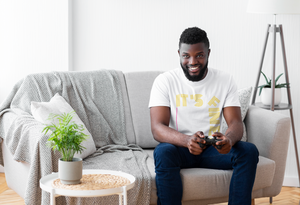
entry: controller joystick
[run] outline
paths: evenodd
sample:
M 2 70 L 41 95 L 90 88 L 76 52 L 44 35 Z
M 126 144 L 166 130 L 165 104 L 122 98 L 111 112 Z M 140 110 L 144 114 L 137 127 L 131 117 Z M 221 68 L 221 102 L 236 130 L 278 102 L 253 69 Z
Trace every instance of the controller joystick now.
M 211 136 L 205 136 L 204 139 L 206 142 L 206 144 L 203 144 L 199 142 L 198 144 L 199 144 L 201 148 L 202 148 L 208 145 L 214 145 L 218 148 L 216 149 L 221 149 L 223 145 L 216 145 L 216 142 L 221 141 L 223 140 L 219 139 L 215 138 L 217 137 Z

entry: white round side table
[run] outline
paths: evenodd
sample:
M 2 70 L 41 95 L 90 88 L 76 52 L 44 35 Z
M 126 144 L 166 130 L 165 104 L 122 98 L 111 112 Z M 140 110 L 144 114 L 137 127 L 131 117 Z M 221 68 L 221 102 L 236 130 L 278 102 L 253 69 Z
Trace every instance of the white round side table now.
M 129 174 L 119 171 L 105 170 L 93 169 L 95 170 L 89 169 L 91 170 L 83 170 L 83 174 L 108 174 L 125 177 L 126 178 L 130 181 L 130 184 L 120 187 L 108 189 L 94 190 L 75 190 L 59 189 L 55 188 L 52 186 L 52 182 L 58 178 L 58 173 L 53 173 L 49 175 L 45 176 L 40 179 L 40 185 L 41 189 L 50 193 L 50 203 L 51 205 L 55 205 L 55 197 L 61 196 L 80 197 L 94 197 L 111 195 L 118 194 L 119 196 L 119 205 L 123 204 L 122 200 L 124 197 L 124 205 L 127 205 L 127 190 L 128 190 L 134 187 L 135 179 L 135 177 Z

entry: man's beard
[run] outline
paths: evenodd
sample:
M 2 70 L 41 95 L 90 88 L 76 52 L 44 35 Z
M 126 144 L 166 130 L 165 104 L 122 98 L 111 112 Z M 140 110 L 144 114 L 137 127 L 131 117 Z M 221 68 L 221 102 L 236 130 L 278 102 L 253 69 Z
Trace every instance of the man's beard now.
M 194 82 L 202 80 L 207 70 L 208 62 L 207 62 L 205 66 L 201 69 L 199 74 L 194 76 L 191 76 L 188 71 L 188 66 L 184 67 L 181 62 L 180 64 L 185 75 L 187 79 Z

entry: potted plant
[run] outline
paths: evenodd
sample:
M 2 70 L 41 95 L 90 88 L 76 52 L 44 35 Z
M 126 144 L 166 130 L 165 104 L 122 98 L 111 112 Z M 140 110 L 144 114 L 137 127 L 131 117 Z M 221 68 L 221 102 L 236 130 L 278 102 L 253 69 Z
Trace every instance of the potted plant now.
M 52 120 L 52 123 L 44 128 L 42 132 L 47 133 L 48 131 L 52 131 L 47 144 L 50 147 L 55 151 L 59 151 L 62 157 L 59 160 L 59 178 L 63 184 L 79 184 L 82 177 L 82 158 L 74 158 L 74 153 L 81 153 L 86 148 L 81 145 L 82 141 L 86 140 L 87 135 L 82 132 L 84 130 L 83 125 L 79 125 L 72 121 L 73 115 L 76 111 L 73 111 L 69 113 L 57 114 L 49 114 L 49 120 Z
M 265 74 L 261 71 L 261 72 L 265 79 L 266 80 L 266 84 L 258 86 L 259 89 L 260 87 L 259 94 L 260 95 L 262 95 L 261 98 L 262 103 L 265 105 L 271 105 L 272 103 L 272 91 L 271 89 L 272 81 L 270 78 L 268 79 Z M 281 88 L 286 88 L 288 85 L 288 83 L 278 83 L 279 78 L 284 74 L 282 73 L 276 77 L 275 82 L 275 92 L 274 101 L 274 105 L 278 105 L 281 101 Z

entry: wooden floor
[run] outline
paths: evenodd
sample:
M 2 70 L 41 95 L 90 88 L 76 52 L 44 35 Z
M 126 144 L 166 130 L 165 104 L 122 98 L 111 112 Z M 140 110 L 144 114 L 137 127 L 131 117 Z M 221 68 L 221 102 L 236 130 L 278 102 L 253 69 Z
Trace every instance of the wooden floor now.
M 278 195 L 272 199 L 273 201 L 272 205 L 300 205 L 299 201 L 300 199 L 300 188 L 292 187 L 282 187 L 282 189 L 279 195 Z M 269 205 L 269 198 L 257 198 L 259 199 L 255 199 L 255 205 Z M 221 203 L 217 205 L 225 205 L 228 203 Z
M 0 204 L 3 205 L 23 205 L 25 204 L 23 199 L 17 194 L 12 190 L 8 188 L 5 180 L 5 176 L 4 173 L 0 173 Z M 300 188 L 290 187 L 283 187 L 280 194 L 277 196 L 273 198 L 273 205 L 299 205 L 300 195 Z M 269 205 L 269 198 L 258 198 L 260 199 L 255 199 L 255 205 Z M 217 204 L 220 205 L 224 205 L 228 203 L 220 203 L 222 204 Z

